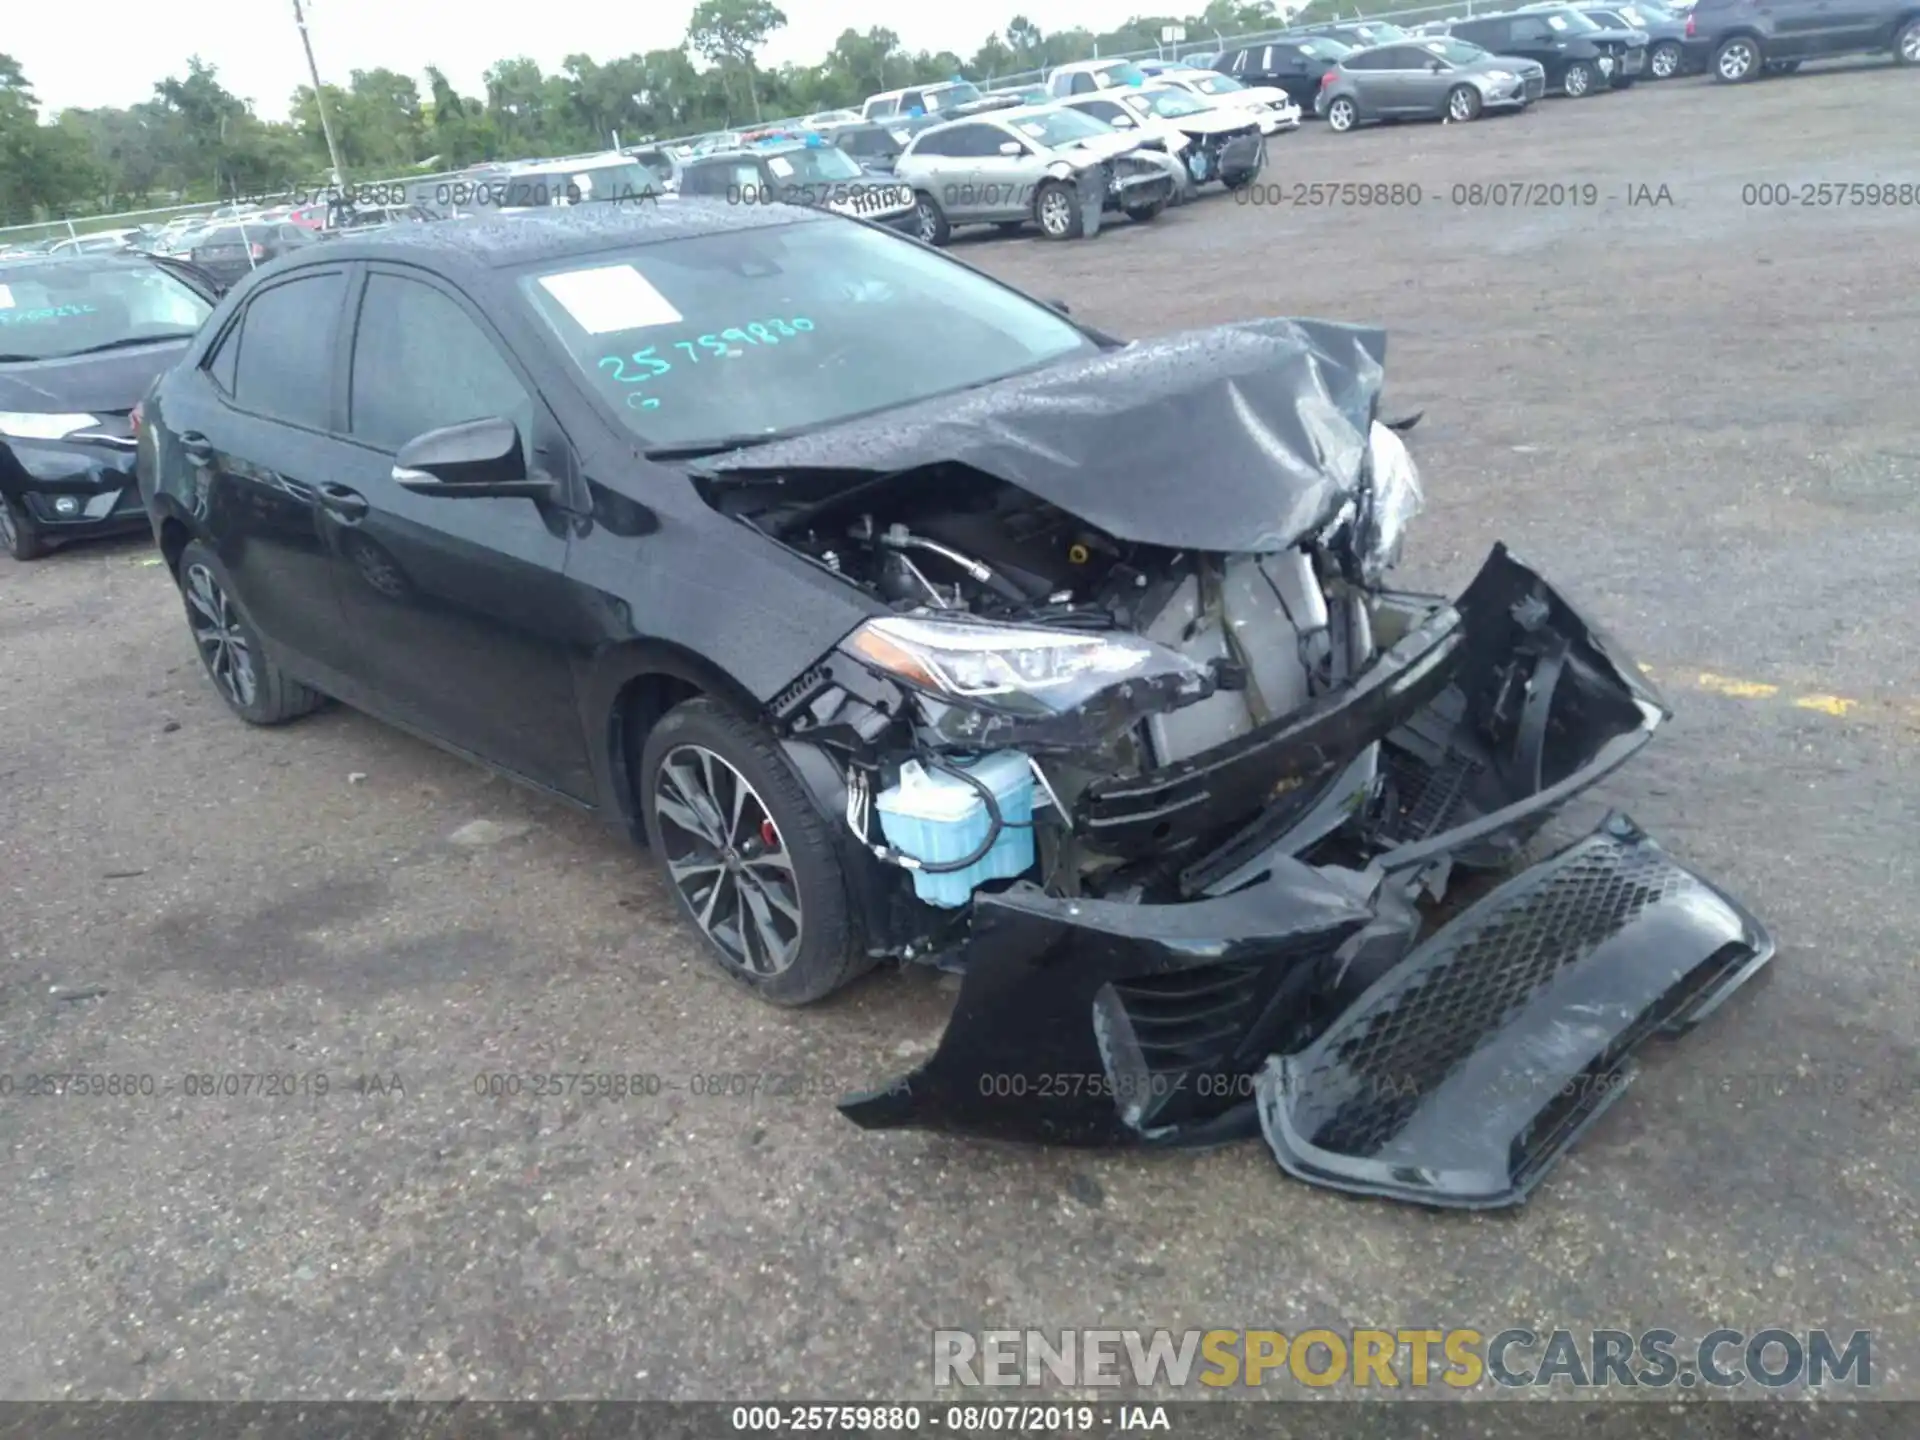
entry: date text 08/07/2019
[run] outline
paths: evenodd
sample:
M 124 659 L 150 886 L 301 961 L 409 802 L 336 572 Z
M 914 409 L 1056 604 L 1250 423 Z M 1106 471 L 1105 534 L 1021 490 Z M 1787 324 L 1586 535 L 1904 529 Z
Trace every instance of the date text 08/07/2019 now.
M 732 1431 L 768 1433 L 861 1431 L 868 1434 L 945 1432 L 959 1435 L 1016 1433 L 1053 1434 L 1101 1431 L 1169 1431 L 1172 1427 L 1163 1405 L 1135 1404 L 1095 1407 L 1090 1405 L 1036 1404 L 924 1406 L 913 1404 L 798 1404 L 750 1405 L 733 1406 L 729 1418 Z
M 1465 181 L 1431 189 L 1417 181 L 1254 181 L 1235 189 L 1236 203 L 1261 207 L 1373 209 L 1377 210 L 1428 206 L 1462 208 L 1518 209 L 1594 208 L 1606 204 L 1663 208 L 1679 203 L 1666 183 L 1636 182 L 1605 190 L 1592 181 Z

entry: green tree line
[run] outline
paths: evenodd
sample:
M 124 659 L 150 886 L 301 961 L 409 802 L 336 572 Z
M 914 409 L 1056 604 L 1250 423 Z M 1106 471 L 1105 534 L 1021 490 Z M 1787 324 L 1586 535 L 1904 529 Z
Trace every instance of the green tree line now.
M 1164 25 L 1183 25 L 1192 44 L 1276 27 L 1273 0 L 1212 0 L 1198 15 L 1137 17 L 1110 31 L 1065 30 L 1049 35 L 1021 16 L 969 55 L 907 51 L 889 28 L 847 29 L 818 64 L 764 67 L 755 56 L 787 19 L 771 0 L 700 0 L 682 46 L 601 61 L 576 53 L 550 74 L 525 57 L 500 60 L 483 75 L 483 95 L 463 95 L 433 66 L 424 71 L 426 83 L 387 68 L 351 71 L 344 86 L 325 85 L 326 106 L 349 180 L 461 168 L 480 161 L 598 149 L 616 132 L 624 144 L 738 126 L 752 121 L 858 105 L 876 91 L 964 75 L 980 82 L 1096 55 L 1154 49 Z M 250 194 L 325 180 L 330 167 L 318 103 L 310 86 L 295 90 L 287 122 L 264 120 L 223 84 L 216 68 L 193 58 L 184 75 L 158 81 L 151 97 L 125 108 L 71 109 L 45 116 L 19 63 L 0 53 L 0 225 Z

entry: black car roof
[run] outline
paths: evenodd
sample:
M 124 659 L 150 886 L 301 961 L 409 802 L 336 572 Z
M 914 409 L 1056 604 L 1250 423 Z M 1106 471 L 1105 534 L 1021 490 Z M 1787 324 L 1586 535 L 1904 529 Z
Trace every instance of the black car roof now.
M 629 201 L 591 202 L 545 211 L 438 221 L 357 235 L 351 231 L 323 245 L 306 247 L 278 264 L 278 272 L 347 260 L 390 260 L 402 263 L 427 264 L 449 271 L 502 269 L 638 244 L 801 223 L 824 223 L 829 217 L 807 208 L 774 204 L 733 204 L 719 198 L 638 198 Z

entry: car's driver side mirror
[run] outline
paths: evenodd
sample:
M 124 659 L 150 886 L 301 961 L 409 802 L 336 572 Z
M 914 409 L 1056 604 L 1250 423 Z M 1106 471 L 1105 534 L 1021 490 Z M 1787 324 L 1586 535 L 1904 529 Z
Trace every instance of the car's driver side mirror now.
M 1008 140 L 1001 143 L 999 147 L 999 154 L 1006 156 L 1019 156 L 1026 154 L 1026 148 L 1020 141 Z
M 542 501 L 558 501 L 561 487 L 550 477 L 528 475 L 519 432 L 513 421 L 502 417 L 471 421 L 430 431 L 415 437 L 399 450 L 392 474 L 393 481 L 415 494 L 453 498 L 524 498 Z
M 1434 59 L 1428 63 L 1428 69 L 1433 73 L 1437 74 L 1442 72 L 1445 67 L 1440 60 Z

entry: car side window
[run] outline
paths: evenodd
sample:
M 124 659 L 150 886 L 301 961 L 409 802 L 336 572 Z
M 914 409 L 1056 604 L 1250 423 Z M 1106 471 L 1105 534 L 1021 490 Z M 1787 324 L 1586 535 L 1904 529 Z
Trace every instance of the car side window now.
M 241 325 L 235 324 L 229 327 L 205 362 L 203 367 L 216 386 L 225 394 L 230 397 L 234 394 Z
M 1112 100 L 1094 99 L 1079 103 L 1074 107 L 1093 117 L 1110 123 L 1123 114 L 1123 107 Z
M 237 406 L 264 417 L 312 430 L 330 429 L 335 325 L 346 294 L 346 274 L 338 271 L 283 281 L 259 292 L 249 301 L 241 323 L 246 363 L 236 363 L 232 395 Z
M 1351 70 L 1370 71 L 1384 69 L 1385 51 L 1369 51 L 1348 56 L 1342 63 L 1347 68 Z
M 912 141 L 910 153 L 914 156 L 946 157 L 955 154 L 950 145 L 951 133 L 925 134 Z
M 1531 43 L 1551 38 L 1551 30 L 1545 21 L 1537 18 L 1528 18 L 1511 21 L 1509 29 L 1509 43 Z
M 728 185 L 726 166 L 719 164 L 705 164 L 688 167 L 683 173 L 680 188 L 684 195 L 721 195 L 726 193 Z
M 969 125 L 952 132 L 949 138 L 951 147 L 948 153 L 957 157 L 978 158 L 998 155 L 1000 146 L 1008 137 L 991 127 L 979 125 Z
M 350 395 L 349 428 L 354 440 L 391 453 L 422 433 L 467 421 L 497 417 L 514 419 L 525 442 L 533 419 L 532 398 L 485 331 L 448 295 L 422 282 L 379 272 L 369 277 L 355 335 Z
M 1098 88 L 1092 76 L 1084 72 L 1074 74 L 1071 79 L 1071 93 L 1078 94 L 1092 93 Z

